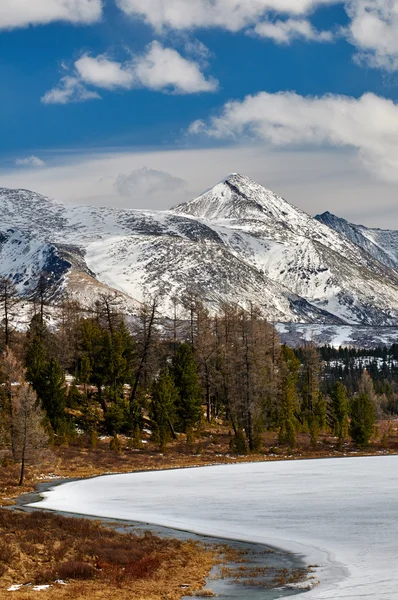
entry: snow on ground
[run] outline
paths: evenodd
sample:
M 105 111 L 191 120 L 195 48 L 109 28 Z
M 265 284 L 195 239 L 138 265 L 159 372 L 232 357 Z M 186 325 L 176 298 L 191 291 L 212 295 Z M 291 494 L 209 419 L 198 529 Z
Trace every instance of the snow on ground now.
M 322 585 L 307 593 L 306 597 L 318 600 L 392 600 L 397 597 L 398 573 L 396 567 L 398 552 L 398 457 L 377 457 L 255 463 L 155 472 L 115 475 L 68 483 L 43 494 L 42 508 L 103 517 L 133 520 L 187 530 L 202 534 L 268 544 L 304 555 L 307 563 L 323 566 L 317 574 Z

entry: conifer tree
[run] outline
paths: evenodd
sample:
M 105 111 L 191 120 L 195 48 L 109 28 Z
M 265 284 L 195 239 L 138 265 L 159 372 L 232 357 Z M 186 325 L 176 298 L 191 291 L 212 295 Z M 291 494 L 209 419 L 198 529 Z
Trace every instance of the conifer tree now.
M 10 346 L 13 330 L 13 322 L 15 318 L 18 299 L 17 290 L 12 280 L 6 277 L 0 277 L 0 313 L 2 316 L 2 322 L 4 329 L 4 344 L 6 348 Z
M 301 391 L 302 395 L 301 416 L 302 423 L 308 426 L 310 434 L 312 446 L 316 447 L 320 431 L 325 424 L 326 412 L 326 405 L 320 391 L 320 379 L 321 365 L 319 353 L 317 349 L 311 344 L 307 344 L 302 351 L 303 361 L 303 365 L 301 377 Z
M 300 363 L 293 350 L 284 345 L 282 348 L 282 354 L 284 361 L 283 369 L 282 392 L 282 397 L 281 406 L 278 417 L 279 431 L 279 442 L 283 444 L 288 444 L 290 448 L 294 448 L 296 444 L 297 420 L 296 416 L 298 405 L 297 387 L 299 376 Z
M 354 443 L 360 446 L 367 446 L 374 432 L 376 421 L 376 411 L 373 403 L 366 394 L 362 393 L 363 394 L 358 394 L 351 400 L 350 413 L 351 419 L 349 428 L 351 437 Z
M 333 427 L 334 435 L 338 437 L 338 442 L 340 448 L 348 434 L 349 424 L 348 414 L 349 410 L 348 403 L 347 390 L 341 382 L 337 382 L 334 387 L 331 394 L 331 403 Z
M 159 443 L 161 451 L 164 451 L 167 443 L 171 437 L 175 438 L 174 425 L 176 408 L 179 398 L 173 379 L 168 368 L 162 370 L 158 378 L 153 385 L 151 408 L 151 412 L 152 428 L 154 437 Z
M 190 428 L 197 426 L 200 422 L 202 417 L 201 396 L 197 368 L 191 346 L 185 343 L 181 343 L 177 351 L 173 361 L 173 377 L 178 393 L 178 400 L 176 404 L 176 430 L 184 433 Z
M 46 365 L 38 382 L 37 389 L 35 389 L 42 406 L 46 413 L 54 432 L 58 432 L 64 424 L 66 419 L 65 411 L 66 403 L 66 396 L 65 375 L 61 367 L 55 358 L 50 358 Z

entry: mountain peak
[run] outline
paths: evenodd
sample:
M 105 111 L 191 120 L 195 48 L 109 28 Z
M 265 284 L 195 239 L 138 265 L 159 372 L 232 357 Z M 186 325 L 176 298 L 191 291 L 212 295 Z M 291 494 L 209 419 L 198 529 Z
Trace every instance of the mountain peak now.
M 301 212 L 283 199 L 245 175 L 237 173 L 232 173 L 197 198 L 173 207 L 172 212 L 182 215 L 187 215 L 208 220 L 238 219 L 262 221 L 272 219 L 282 221 L 293 213 Z

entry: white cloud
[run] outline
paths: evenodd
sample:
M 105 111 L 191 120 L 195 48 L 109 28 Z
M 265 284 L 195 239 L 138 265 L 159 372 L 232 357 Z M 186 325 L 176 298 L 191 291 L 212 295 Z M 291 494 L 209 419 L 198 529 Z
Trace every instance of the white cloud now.
M 65 21 L 77 24 L 87 24 L 99 21 L 102 15 L 102 0 L 1 0 L 0 5 L 0 29 L 9 29 L 49 23 L 57 21 Z
M 150 207 L 157 207 L 163 200 L 172 204 L 187 197 L 187 183 L 184 179 L 174 176 L 167 172 L 151 168 L 146 167 L 133 170 L 129 175 L 121 174 L 117 176 L 114 186 L 119 195 L 123 197 L 130 198 L 136 205 L 141 203 L 141 206 Z
M 171 30 L 184 30 L 188 31 L 201 28 L 221 28 L 234 32 L 241 31 L 252 32 L 280 43 L 288 43 L 299 38 L 309 41 L 332 41 L 333 32 L 317 31 L 306 17 L 322 6 L 338 4 L 343 4 L 349 18 L 346 34 L 349 40 L 358 50 L 358 59 L 370 66 L 394 71 L 398 69 L 398 0 L 214 0 L 115 0 L 122 11 L 135 18 L 140 18 L 159 32 Z
M 212 78 L 206 79 L 197 63 L 183 58 L 176 50 L 169 48 L 165 48 L 158 42 L 154 41 L 148 48 L 148 52 L 134 61 L 134 73 L 141 86 L 150 89 L 161 91 L 171 90 L 177 93 L 185 94 L 201 92 L 209 92 L 216 91 L 218 87 L 218 82 Z
M 169 209 L 173 204 L 195 197 L 231 172 L 241 172 L 251 177 L 311 214 L 316 214 L 328 210 L 355 222 L 362 222 L 366 225 L 398 229 L 398 214 L 396 208 L 396 183 L 377 180 L 355 158 L 355 151 L 341 148 L 331 149 L 317 148 L 300 150 L 280 148 L 276 150 L 262 143 L 257 145 L 214 148 L 148 151 L 105 151 L 95 154 L 82 152 L 76 155 L 51 153 L 51 165 L 38 169 L 27 168 L 0 170 L 0 185 L 6 187 L 32 189 L 40 193 L 65 201 L 96 205 L 138 208 Z M 162 194 L 151 195 L 150 204 L 140 195 L 121 196 L 115 189 L 115 181 L 120 174 L 142 169 L 142 165 L 147 165 L 150 169 L 165 172 L 188 182 L 186 188 Z
M 16 159 L 15 164 L 18 166 L 24 166 L 40 168 L 45 166 L 46 163 L 41 159 L 39 157 L 32 155 L 32 156 L 21 158 Z
M 254 32 L 261 37 L 271 39 L 278 43 L 289 43 L 294 39 L 302 39 L 307 41 L 324 42 L 330 42 L 334 39 L 331 31 L 318 31 L 307 19 L 288 19 L 286 20 L 278 20 L 274 22 L 268 21 L 264 21 L 257 24 L 254 29 Z
M 116 0 L 117 6 L 126 13 L 134 17 L 140 17 L 159 32 L 165 29 L 187 30 L 206 27 L 219 27 L 232 31 L 238 31 L 255 25 L 268 14 L 274 12 L 295 16 L 307 14 L 319 6 L 339 3 L 342 0 L 205 0 L 144 0 Z
M 75 62 L 73 75 L 64 76 L 58 85 L 43 96 L 42 103 L 59 103 L 63 104 L 87 100 L 100 97 L 97 92 L 88 90 L 86 85 L 109 90 L 122 89 L 144 88 L 166 93 L 185 94 L 216 91 L 219 83 L 213 78 L 206 78 L 197 62 L 184 58 L 176 50 L 163 47 L 159 42 L 155 41 L 148 45 L 144 53 L 133 57 L 124 62 L 112 60 L 105 55 L 94 57 L 85 54 Z
M 126 65 L 110 60 L 105 56 L 101 55 L 94 58 L 88 55 L 85 55 L 75 62 L 75 67 L 81 79 L 87 84 L 106 89 L 112 89 L 119 88 L 130 89 L 133 87 L 135 79 L 131 65 Z
M 346 0 L 347 11 L 351 19 L 349 39 L 359 51 L 358 58 L 371 66 L 393 71 L 398 69 L 398 0 Z
M 96 92 L 88 90 L 77 77 L 71 76 L 65 76 L 60 81 L 58 85 L 45 93 L 41 100 L 45 104 L 66 104 L 76 102 L 81 102 L 94 99 L 100 99 L 100 95 Z
M 203 133 L 214 138 L 240 140 L 245 137 L 269 143 L 277 147 L 325 145 L 352 148 L 356 150 L 361 161 L 380 177 L 389 180 L 398 181 L 398 105 L 391 100 L 368 93 L 358 99 L 344 96 L 330 95 L 322 97 L 304 97 L 291 92 L 272 94 L 263 92 L 253 96 L 248 96 L 242 102 L 236 101 L 227 103 L 219 116 L 212 117 L 208 123 L 197 121 L 190 126 L 190 133 L 194 134 Z

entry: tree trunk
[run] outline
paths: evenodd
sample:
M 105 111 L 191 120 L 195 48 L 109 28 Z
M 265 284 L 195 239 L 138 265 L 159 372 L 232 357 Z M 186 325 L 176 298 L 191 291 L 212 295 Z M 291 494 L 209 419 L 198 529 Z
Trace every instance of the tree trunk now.
M 25 458 L 26 448 L 26 444 L 24 444 L 22 451 L 21 464 L 20 477 L 19 484 L 17 485 L 21 486 L 23 485 L 25 470 Z

